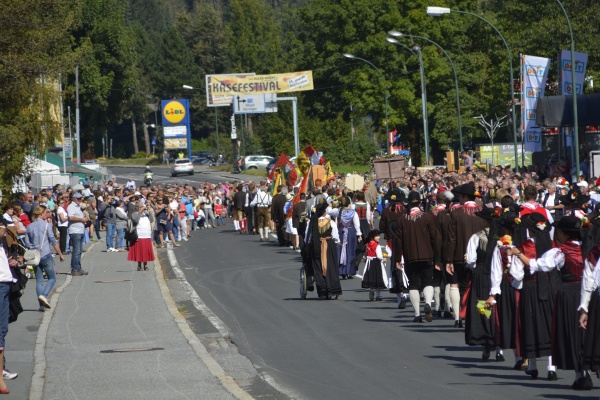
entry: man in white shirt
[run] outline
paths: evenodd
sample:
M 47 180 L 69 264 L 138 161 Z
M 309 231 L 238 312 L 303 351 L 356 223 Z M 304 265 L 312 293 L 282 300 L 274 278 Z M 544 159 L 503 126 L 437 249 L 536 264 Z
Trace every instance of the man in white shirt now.
M 69 224 L 68 231 L 73 248 L 71 259 L 71 276 L 79 276 L 86 275 L 89 273 L 81 269 L 81 257 L 83 240 L 85 225 L 88 221 L 88 218 L 84 216 L 80 206 L 83 200 L 83 196 L 79 193 L 74 193 L 72 200 L 67 209 Z
M 132 177 L 130 177 L 129 180 L 126 185 L 126 189 L 129 189 L 131 191 L 135 191 L 136 187 L 136 184 Z

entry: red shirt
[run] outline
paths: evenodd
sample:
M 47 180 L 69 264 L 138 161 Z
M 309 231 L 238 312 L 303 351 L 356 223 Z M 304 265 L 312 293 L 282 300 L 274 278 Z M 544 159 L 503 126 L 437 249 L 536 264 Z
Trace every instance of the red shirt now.
M 19 217 L 24 226 L 27 227 L 27 226 L 32 223 L 27 215 L 28 214 L 22 213 Z

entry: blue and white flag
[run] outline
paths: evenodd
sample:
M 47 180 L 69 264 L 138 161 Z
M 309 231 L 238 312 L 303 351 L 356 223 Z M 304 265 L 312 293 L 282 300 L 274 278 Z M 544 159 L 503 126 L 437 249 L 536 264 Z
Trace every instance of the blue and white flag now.
M 542 129 L 537 125 L 536 120 L 537 103 L 539 98 L 543 96 L 547 78 L 550 63 L 550 59 L 532 56 L 523 55 L 521 59 L 522 69 L 522 91 L 521 89 L 522 128 L 525 150 L 531 152 L 542 151 Z

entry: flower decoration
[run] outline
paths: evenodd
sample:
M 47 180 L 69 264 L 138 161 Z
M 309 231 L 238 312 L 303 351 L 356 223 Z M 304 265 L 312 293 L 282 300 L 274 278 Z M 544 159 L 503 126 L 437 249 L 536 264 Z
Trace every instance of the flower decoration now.
M 574 191 L 571 195 L 571 199 L 574 200 L 576 200 L 577 199 L 579 195 L 578 192 Z
M 505 236 L 500 237 L 498 241 L 498 244 L 501 246 L 511 246 L 512 244 L 512 237 L 509 235 L 503 235 Z
M 543 231 L 546 227 L 546 223 L 544 222 L 538 222 L 536 225 L 537 229 L 541 231 Z
M 563 177 L 559 179 L 558 178 L 557 184 L 564 186 L 569 184 L 568 183 L 567 180 Z
M 482 197 L 480 192 L 479 191 L 475 191 L 474 193 L 475 197 L 481 198 Z
M 584 228 L 588 228 L 591 224 L 588 218 L 587 217 L 583 217 L 581 221 L 581 227 Z
M 396 200 L 396 195 L 394 194 L 390 196 L 391 200 Z
M 509 212 L 509 208 L 504 208 L 503 212 L 505 213 Z
M 496 207 L 492 215 L 494 217 L 499 217 L 501 214 L 501 209 L 500 207 Z
M 477 309 L 481 315 L 483 315 L 488 319 L 490 319 L 492 311 L 491 308 L 486 306 L 486 300 L 479 300 L 477 303 Z
M 521 224 L 521 219 L 519 218 L 515 218 L 514 221 L 515 224 L 517 225 Z
M 511 264 L 510 262 L 508 263 L 507 264 L 503 272 L 505 274 L 511 273 L 510 272 Z

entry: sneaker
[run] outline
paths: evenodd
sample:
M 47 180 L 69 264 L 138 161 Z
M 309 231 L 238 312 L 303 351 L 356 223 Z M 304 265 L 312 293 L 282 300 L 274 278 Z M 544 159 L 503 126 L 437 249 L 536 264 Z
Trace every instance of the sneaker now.
M 176 247 L 181 247 L 181 245 L 177 243 L 174 243 L 173 246 Z
M 3 379 L 7 380 L 11 380 L 17 378 L 18 374 L 19 373 L 11 373 L 9 370 L 5 369 L 3 371 Z
M 114 251 L 121 252 L 125 252 L 127 251 L 123 248 L 121 248 L 117 250 Z
M 85 271 L 81 270 L 72 270 L 71 273 L 72 276 L 81 276 L 88 275 L 89 273 Z
M 41 295 L 37 297 L 39 298 L 38 299 L 41 304 L 42 305 L 46 308 L 50 309 L 51 307 L 50 303 L 49 302 L 45 296 Z

